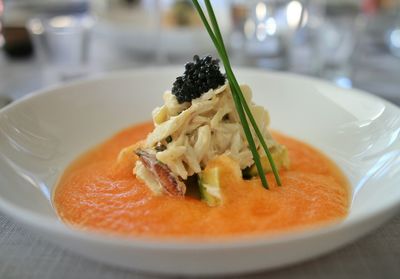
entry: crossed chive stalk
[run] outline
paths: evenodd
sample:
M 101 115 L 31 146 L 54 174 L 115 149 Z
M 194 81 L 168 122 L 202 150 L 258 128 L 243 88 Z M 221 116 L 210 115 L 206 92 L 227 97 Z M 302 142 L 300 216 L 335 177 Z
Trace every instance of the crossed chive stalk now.
M 206 0 L 204 1 L 206 6 L 209 18 L 212 26 L 211 27 L 198 1 L 196 0 L 192 0 L 205 27 L 223 63 L 226 73 L 228 81 L 230 85 L 232 94 L 236 109 L 238 113 L 247 140 L 260 178 L 263 186 L 267 189 L 269 189 L 268 183 L 265 175 L 255 143 L 248 121 L 248 118 L 263 148 L 271 166 L 275 179 L 278 185 L 281 186 L 281 181 L 275 164 L 271 154 L 260 131 L 248 105 L 245 99 L 235 76 L 233 72 L 218 23 L 210 1 Z

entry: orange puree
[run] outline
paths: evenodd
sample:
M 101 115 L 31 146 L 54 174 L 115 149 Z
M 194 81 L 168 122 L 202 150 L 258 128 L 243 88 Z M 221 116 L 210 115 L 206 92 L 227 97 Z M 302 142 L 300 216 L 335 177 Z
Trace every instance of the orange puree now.
M 285 231 L 305 226 L 321 224 L 342 219 L 346 216 L 349 206 L 348 187 L 346 179 L 336 166 L 325 156 L 308 145 L 294 139 L 278 134 L 273 134 L 278 141 L 288 147 L 291 161 L 291 170 L 280 172 L 283 186 L 277 187 L 272 175 L 267 175 L 271 190 L 265 190 L 258 179 L 244 181 L 234 175 L 229 164 L 221 165 L 221 184 L 224 201 L 223 206 L 211 208 L 194 197 L 179 198 L 167 196 L 153 196 L 146 186 L 132 174 L 134 162 L 115 163 L 120 150 L 145 137 L 153 128 L 151 123 L 146 123 L 123 130 L 104 143 L 82 156 L 65 171 L 54 194 L 54 203 L 57 211 L 62 220 L 75 227 L 126 235 L 139 236 L 176 237 L 180 236 L 199 237 L 208 237 L 258 234 Z

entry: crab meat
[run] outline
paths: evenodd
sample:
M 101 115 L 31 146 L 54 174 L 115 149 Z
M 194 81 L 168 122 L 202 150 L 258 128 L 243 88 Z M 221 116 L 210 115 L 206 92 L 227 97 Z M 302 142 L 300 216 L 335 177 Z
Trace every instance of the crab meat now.
M 184 196 L 186 191 L 186 187 L 179 177 L 172 173 L 168 166 L 157 160 L 156 155 L 141 149 L 137 149 L 135 152 L 138 157 L 145 167 L 146 169 L 150 171 L 166 193 L 172 196 Z

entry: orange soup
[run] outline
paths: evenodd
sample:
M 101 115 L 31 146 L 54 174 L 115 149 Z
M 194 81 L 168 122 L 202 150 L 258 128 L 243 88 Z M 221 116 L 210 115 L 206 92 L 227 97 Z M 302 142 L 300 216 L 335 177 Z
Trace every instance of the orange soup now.
M 346 179 L 339 169 L 325 156 L 310 146 L 297 140 L 275 133 L 274 138 L 288 148 L 291 164 L 290 169 L 280 171 L 283 187 L 277 186 L 272 175 L 268 173 L 269 190 L 264 189 L 259 179 L 242 180 L 240 176 L 235 175 L 230 164 L 224 164 L 225 157 L 220 159 L 221 189 L 225 201 L 218 207 L 210 207 L 205 203 L 194 197 L 173 197 L 165 195 L 154 196 L 147 186 L 132 173 L 134 162 L 128 161 L 117 164 L 116 158 L 121 149 L 146 137 L 153 128 L 152 123 L 146 123 L 123 130 L 99 146 L 79 158 L 65 171 L 56 188 L 54 195 L 54 205 L 61 219 L 74 227 L 131 236 L 170 237 L 201 237 L 206 238 L 261 234 L 285 231 L 312 225 L 318 225 L 341 220 L 347 215 L 349 206 L 349 193 Z

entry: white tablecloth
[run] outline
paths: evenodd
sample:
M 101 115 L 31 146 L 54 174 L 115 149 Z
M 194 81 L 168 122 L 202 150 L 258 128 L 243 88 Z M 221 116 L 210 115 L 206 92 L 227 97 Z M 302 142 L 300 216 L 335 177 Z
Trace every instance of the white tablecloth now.
M 0 279 L 73 279 L 77 278 L 88 279 L 119 279 L 132 278 L 139 279 L 162 278 L 161 276 L 145 274 L 114 267 L 89 260 L 75 254 L 66 251 L 27 231 L 4 216 L 0 214 Z M 237 278 L 259 279 L 263 278 L 302 279 L 318 278 L 331 279 L 341 279 L 350 278 L 354 279 L 393 278 L 399 278 L 400 270 L 400 214 L 388 223 L 371 234 L 351 244 L 332 253 L 316 259 L 281 269 L 251 275 L 232 277 Z

